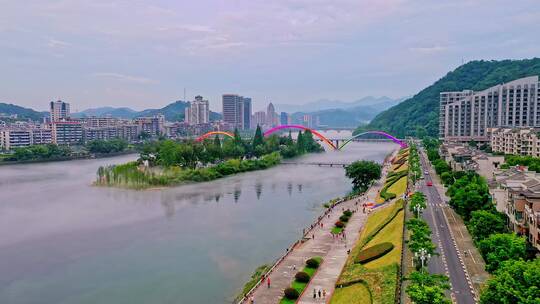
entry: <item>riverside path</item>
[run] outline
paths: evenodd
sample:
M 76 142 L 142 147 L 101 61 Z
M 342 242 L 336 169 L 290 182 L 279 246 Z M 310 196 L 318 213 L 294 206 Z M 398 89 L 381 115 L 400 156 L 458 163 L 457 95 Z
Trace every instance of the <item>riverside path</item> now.
M 347 250 L 352 248 L 359 236 L 367 215 L 362 213 L 361 203 L 368 201 L 373 201 L 384 181 L 389 165 L 385 162 L 381 179 L 375 182 L 364 197 L 352 199 L 341 203 L 328 210 L 315 225 L 314 229 L 306 233 L 306 241 L 295 246 L 274 268 L 268 276 L 271 283 L 269 288 L 266 280 L 255 289 L 247 298 L 244 303 L 248 303 L 251 295 L 255 304 L 277 304 L 283 296 L 284 289 L 290 286 L 294 279 L 294 275 L 303 268 L 307 259 L 316 256 L 320 256 L 324 259 L 322 263 L 297 303 L 322 303 L 327 301 L 333 292 L 335 284 L 348 256 Z M 334 224 L 342 214 L 343 209 L 359 210 L 353 214 L 345 229 L 346 241 L 333 238 L 330 232 Z M 313 289 L 320 290 L 326 290 L 326 300 L 313 297 Z

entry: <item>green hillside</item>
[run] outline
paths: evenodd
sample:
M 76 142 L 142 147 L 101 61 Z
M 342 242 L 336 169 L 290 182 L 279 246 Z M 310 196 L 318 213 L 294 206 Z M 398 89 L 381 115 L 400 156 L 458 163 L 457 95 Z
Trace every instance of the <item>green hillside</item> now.
M 11 115 L 13 114 L 17 114 L 19 119 L 29 119 L 37 121 L 42 121 L 43 117 L 48 115 L 48 112 L 39 112 L 29 108 L 26 108 L 19 106 L 13 104 L 3 103 L 0 102 L 0 113 Z
M 410 135 L 418 135 L 427 134 L 433 136 L 438 136 L 438 125 L 439 93 L 445 91 L 460 91 L 464 89 L 482 90 L 500 83 L 527 76 L 540 75 L 540 58 L 533 59 L 493 61 L 472 61 L 457 68 L 417 94 L 395 106 L 377 115 L 368 125 L 358 127 L 355 133 L 367 130 L 381 130 L 386 131 L 398 137 L 402 137 Z

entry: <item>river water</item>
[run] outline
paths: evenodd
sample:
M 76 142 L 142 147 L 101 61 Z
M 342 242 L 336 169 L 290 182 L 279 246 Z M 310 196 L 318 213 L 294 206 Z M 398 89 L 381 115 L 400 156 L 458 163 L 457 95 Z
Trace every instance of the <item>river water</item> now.
M 246 173 L 210 182 L 157 190 L 138 191 L 90 186 L 100 165 L 126 162 L 136 155 L 102 159 L 5 166 L 0 166 L 0 303 L 130 303 L 229 303 L 258 265 L 275 260 L 291 243 L 300 238 L 302 228 L 308 226 L 322 211 L 321 203 L 345 194 L 352 188 L 342 169 L 300 165 L 281 165 L 267 170 Z M 352 143 L 343 151 L 302 156 L 298 161 L 347 162 L 360 159 L 382 161 L 396 146 L 389 143 Z

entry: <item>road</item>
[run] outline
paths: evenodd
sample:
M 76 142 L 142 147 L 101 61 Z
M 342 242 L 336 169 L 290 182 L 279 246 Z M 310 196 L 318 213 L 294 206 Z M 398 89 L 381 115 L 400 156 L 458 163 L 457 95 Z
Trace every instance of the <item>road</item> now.
M 424 174 L 424 180 L 419 181 L 418 189 L 426 195 L 427 203 L 427 207 L 423 214 L 423 218 L 427 221 L 433 232 L 432 237 L 433 241 L 437 246 L 437 252 L 441 255 L 432 257 L 428 263 L 428 270 L 432 273 L 445 274 L 450 277 L 452 299 L 459 304 L 477 303 L 468 282 L 468 277 L 460 261 L 459 254 L 455 246 L 443 209 L 448 206 L 446 201 L 442 199 L 437 187 L 437 181 L 431 177 L 435 174 L 426 158 L 424 153 L 420 153 L 420 159 L 423 173 L 427 170 L 428 174 Z M 427 186 L 427 182 L 431 182 L 434 186 Z

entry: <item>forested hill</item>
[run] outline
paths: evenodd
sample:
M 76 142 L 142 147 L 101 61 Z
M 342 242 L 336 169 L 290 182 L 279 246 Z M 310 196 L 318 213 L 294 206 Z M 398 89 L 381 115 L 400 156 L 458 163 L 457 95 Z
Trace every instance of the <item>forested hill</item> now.
M 477 91 L 508 81 L 527 76 L 540 75 L 540 58 L 533 59 L 493 61 L 472 61 L 459 67 L 412 97 L 389 109 L 377 115 L 368 125 L 357 128 L 356 133 L 366 130 L 381 130 L 386 131 L 397 137 L 421 135 L 426 133 L 432 136 L 438 136 L 438 126 L 439 96 L 440 92 L 449 91 L 460 91 L 466 89 L 471 89 Z

